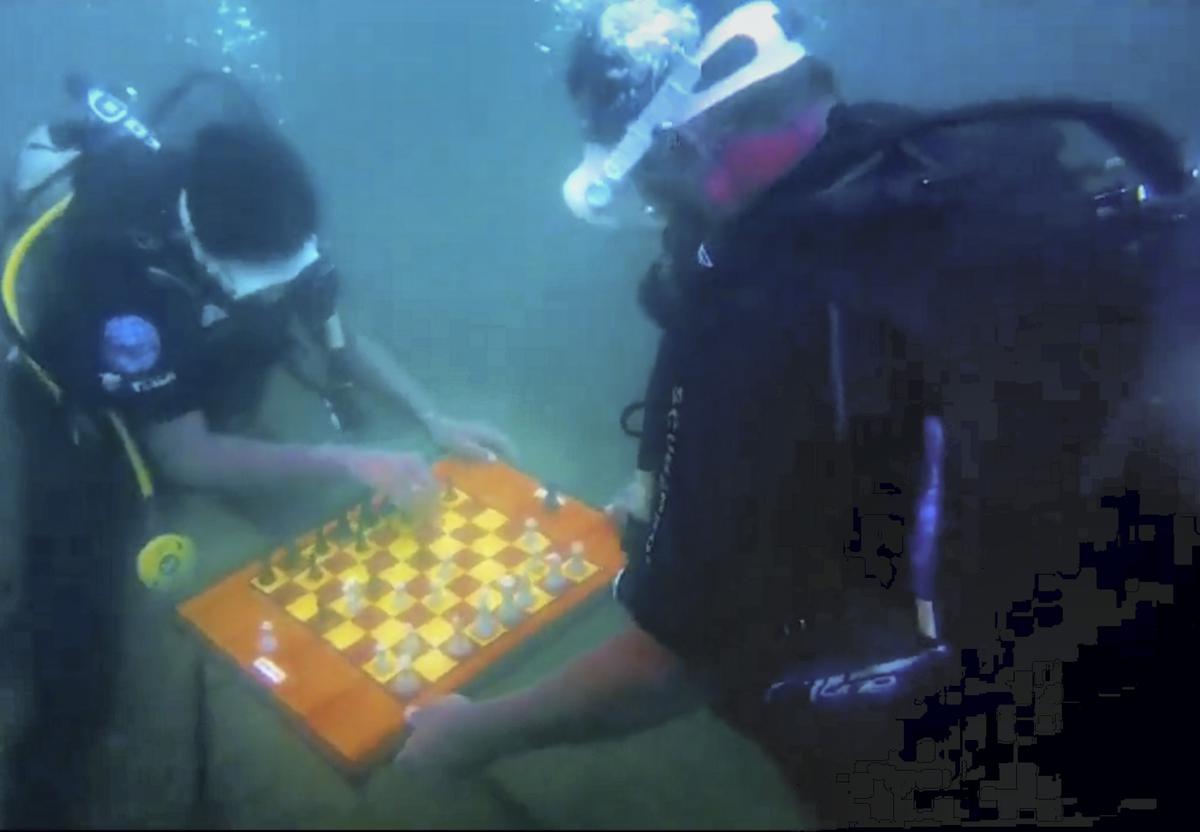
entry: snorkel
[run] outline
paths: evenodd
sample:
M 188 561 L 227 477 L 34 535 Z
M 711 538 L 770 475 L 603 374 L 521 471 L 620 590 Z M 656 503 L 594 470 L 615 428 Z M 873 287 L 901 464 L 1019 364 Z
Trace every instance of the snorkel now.
M 627 57 L 633 67 L 665 65 L 664 79 L 647 105 L 626 128 L 621 139 L 610 148 L 588 144 L 582 164 L 568 176 L 563 186 L 564 201 L 576 217 L 595 224 L 613 225 L 610 209 L 626 186 L 631 172 L 650 150 L 660 130 L 680 128 L 714 106 L 758 82 L 782 72 L 806 57 L 806 50 L 798 41 L 790 40 L 778 22 L 779 8 L 769 0 L 759 0 L 742 5 L 717 23 L 694 50 L 696 14 L 688 5 L 678 9 L 652 0 L 630 0 L 610 6 L 600 18 L 600 36 L 610 49 Z M 695 91 L 701 80 L 703 64 L 730 41 L 740 37 L 751 39 L 756 48 L 753 60 L 703 90 Z M 793 153 L 799 153 L 819 140 L 821 131 L 801 141 Z M 815 132 L 806 126 L 801 127 L 806 137 Z

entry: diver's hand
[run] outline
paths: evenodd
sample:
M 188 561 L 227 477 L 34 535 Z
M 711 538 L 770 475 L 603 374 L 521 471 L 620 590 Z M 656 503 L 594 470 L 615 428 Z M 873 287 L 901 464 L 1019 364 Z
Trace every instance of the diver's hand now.
M 451 694 L 425 707 L 413 710 L 408 716 L 410 732 L 401 751 L 395 756 L 395 763 L 400 766 L 458 774 L 469 773 L 487 764 L 491 760 L 490 744 L 486 739 L 488 724 L 480 706 L 457 694 Z
M 604 510 L 618 531 L 623 531 L 630 516 L 643 521 L 649 520 L 649 505 L 650 495 L 648 483 L 650 474 L 639 471 L 614 497 Z
M 485 424 L 454 420 L 437 414 L 427 419 L 428 428 L 433 441 L 440 447 L 449 453 L 476 461 L 494 461 L 498 457 L 516 459 L 516 448 L 509 438 L 497 429 Z
M 414 453 L 347 448 L 342 451 L 341 460 L 349 475 L 373 490 L 382 494 L 399 510 L 417 520 L 428 519 L 439 500 L 439 488 L 431 469 L 419 455 Z

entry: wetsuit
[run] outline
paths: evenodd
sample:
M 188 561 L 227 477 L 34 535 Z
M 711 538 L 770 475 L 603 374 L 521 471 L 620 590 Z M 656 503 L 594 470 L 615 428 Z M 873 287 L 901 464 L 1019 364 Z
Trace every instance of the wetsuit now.
M 807 750 L 843 748 L 850 759 L 895 748 L 894 706 L 957 678 L 957 660 L 924 664 L 888 696 L 816 695 L 812 681 L 895 658 L 923 655 L 938 643 L 917 631 L 910 559 L 919 497 L 929 485 L 924 467 L 928 418 L 944 429 L 938 547 L 955 564 L 940 577 L 941 635 L 962 647 L 990 637 L 993 611 L 1027 591 L 1034 572 L 1070 567 L 1096 505 L 1070 477 L 1103 436 L 1104 409 L 1096 403 L 1135 371 L 1143 266 L 1117 230 L 1095 228 L 1089 198 L 1057 158 L 1062 138 L 1045 124 L 990 125 L 964 133 L 940 131 L 878 155 L 862 175 L 844 182 L 825 163 L 875 129 L 911 114 L 891 107 L 839 107 L 817 152 L 736 219 L 714 227 L 677 218 L 665 232 L 663 256 L 643 281 L 643 303 L 663 333 L 647 390 L 638 466 L 656 477 L 647 523 L 631 522 L 624 543 L 628 563 L 614 590 L 639 626 L 683 660 L 710 691 L 718 710 L 773 752 L 799 787 Z M 1098 362 L 1079 344 L 1080 326 L 1127 320 L 1131 337 L 1124 353 Z M 771 686 L 806 668 L 793 695 L 768 705 Z M 854 707 L 857 716 L 826 720 L 810 705 Z M 1068 474 L 1043 499 L 1030 488 L 1053 472 Z M 1042 394 L 1055 381 L 1069 392 Z
M 111 710 L 123 595 L 136 590 L 135 556 L 144 542 L 146 511 L 130 463 L 103 413 L 110 408 L 120 414 L 136 441 L 143 442 L 146 428 L 200 410 L 216 432 L 255 409 L 269 370 L 283 358 L 290 344 L 289 319 L 298 318 L 317 328 L 332 314 L 338 291 L 332 270 L 316 270 L 296 281 L 275 305 L 228 304 L 199 278 L 179 229 L 176 201 L 182 179 L 179 160 L 168 153 L 151 155 L 132 142 L 88 158 L 76 173 L 74 202 L 46 237 L 31 308 L 24 311 L 30 351 L 64 391 L 59 405 L 23 363 L 8 368 L 6 398 L 21 444 L 19 553 L 26 563 L 20 629 L 32 662 L 31 717 L 8 752 L 5 821 L 12 826 L 86 822 L 90 752 Z M 156 478 L 159 496 L 168 485 Z

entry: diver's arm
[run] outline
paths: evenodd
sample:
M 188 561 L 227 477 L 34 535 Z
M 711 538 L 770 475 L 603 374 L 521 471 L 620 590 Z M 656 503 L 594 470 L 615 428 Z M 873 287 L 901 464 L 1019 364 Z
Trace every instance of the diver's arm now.
M 681 661 L 635 625 L 570 663 L 553 675 L 531 687 L 502 697 L 474 703 L 455 714 L 456 719 L 470 721 L 457 727 L 471 737 L 470 749 L 458 749 L 484 763 L 504 756 L 568 744 L 577 744 L 616 738 L 647 730 L 691 711 L 704 703 L 697 689 L 689 685 Z M 422 730 L 418 721 L 415 734 Z
M 386 400 L 407 408 L 418 418 L 426 429 L 432 431 L 439 414 L 431 397 L 413 377 L 400 364 L 389 351 L 373 339 L 360 333 L 355 333 L 354 339 L 345 339 L 340 322 L 335 315 L 326 326 L 337 328 L 330 338 L 335 344 L 339 339 L 343 345 L 337 351 L 353 378 L 363 386 Z
M 240 492 L 304 478 L 323 480 L 350 476 L 350 452 L 346 448 L 328 445 L 316 446 L 275 443 L 210 432 L 202 413 L 194 411 L 173 420 L 153 426 L 146 432 L 146 447 L 165 477 L 180 484 L 197 488 Z

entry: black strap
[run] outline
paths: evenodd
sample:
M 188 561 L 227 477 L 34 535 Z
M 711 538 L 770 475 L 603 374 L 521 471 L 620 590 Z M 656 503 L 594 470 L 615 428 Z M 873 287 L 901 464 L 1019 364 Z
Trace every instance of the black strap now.
M 931 114 L 895 113 L 895 123 L 866 132 L 856 139 L 846 140 L 825 164 L 828 181 L 835 182 L 882 151 L 933 131 L 992 121 L 1020 121 L 1033 119 L 1075 121 L 1083 124 L 1111 145 L 1118 154 L 1145 177 L 1157 193 L 1174 196 L 1181 195 L 1193 185 L 1194 177 L 1185 162 L 1181 144 L 1157 123 L 1109 103 L 1062 97 L 1046 98 L 1024 97 L 1015 99 L 991 101 L 949 109 Z

